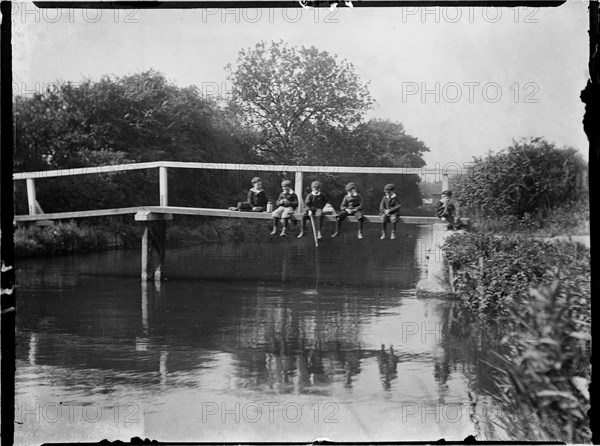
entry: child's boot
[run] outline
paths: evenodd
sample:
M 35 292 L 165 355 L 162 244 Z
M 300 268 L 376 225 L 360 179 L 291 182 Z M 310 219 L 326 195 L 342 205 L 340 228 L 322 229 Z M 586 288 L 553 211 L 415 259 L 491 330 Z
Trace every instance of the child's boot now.
M 336 218 L 336 228 L 334 233 L 333 233 L 331 237 L 337 237 L 339 235 L 341 224 L 340 220 L 337 220 Z
M 391 233 L 391 236 L 390 237 L 392 240 L 396 238 L 396 234 L 394 229 Z
M 386 234 L 385 230 L 382 230 L 382 231 L 380 239 L 383 240 L 386 238 Z
M 296 237 L 301 238 L 305 235 L 305 221 L 303 218 L 302 223 L 299 235 Z
M 322 234 L 320 230 L 318 230 L 317 233 L 317 239 L 322 239 Z
M 281 232 L 280 235 L 282 237 L 288 236 L 287 235 L 287 228 L 285 227 L 283 227 Z
M 271 233 L 271 235 L 276 235 L 277 232 L 278 220 L 277 218 L 273 218 L 273 229 Z
M 363 239 L 363 237 L 362 230 L 359 230 L 358 233 L 358 239 Z

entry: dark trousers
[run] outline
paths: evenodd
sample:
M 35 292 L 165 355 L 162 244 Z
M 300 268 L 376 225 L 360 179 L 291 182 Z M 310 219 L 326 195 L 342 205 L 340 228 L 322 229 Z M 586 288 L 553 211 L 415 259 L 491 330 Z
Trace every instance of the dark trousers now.
M 322 209 L 318 208 L 314 209 L 311 209 L 313 212 L 313 216 L 317 218 L 318 218 L 318 226 L 320 232 L 322 229 L 324 218 L 324 214 Z M 310 217 L 308 213 L 309 209 L 308 209 L 304 211 L 304 212 L 302 220 L 302 231 L 304 231 L 306 226 L 306 221 L 310 219 Z
M 336 217 L 336 232 L 340 232 L 339 231 L 341 227 L 341 223 L 350 215 L 353 215 L 357 220 L 359 230 L 362 231 L 363 227 L 364 217 L 362 212 L 360 211 L 356 211 L 352 214 L 349 214 L 346 210 L 342 210 Z

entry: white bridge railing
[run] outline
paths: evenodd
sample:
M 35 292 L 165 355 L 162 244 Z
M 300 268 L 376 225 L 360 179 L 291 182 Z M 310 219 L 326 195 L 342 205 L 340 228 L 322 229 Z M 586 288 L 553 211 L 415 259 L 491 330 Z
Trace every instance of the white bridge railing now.
M 13 175 L 13 180 L 26 180 L 29 215 L 41 214 L 41 208 L 37 202 L 35 179 L 69 176 L 106 173 L 120 173 L 135 170 L 159 168 L 159 206 L 168 206 L 168 183 L 167 168 L 174 168 L 211 170 L 260 171 L 287 173 L 295 172 L 295 192 L 299 197 L 303 196 L 303 173 L 322 174 L 343 174 L 350 173 L 365 174 L 369 173 L 406 175 L 413 174 L 423 176 L 425 168 L 377 167 L 310 166 L 284 165 L 237 164 L 231 163 L 209 163 L 162 161 L 155 162 L 137 163 L 65 169 L 17 173 Z M 448 188 L 448 174 L 442 174 L 442 189 Z M 300 208 L 302 205 L 302 200 L 300 200 Z

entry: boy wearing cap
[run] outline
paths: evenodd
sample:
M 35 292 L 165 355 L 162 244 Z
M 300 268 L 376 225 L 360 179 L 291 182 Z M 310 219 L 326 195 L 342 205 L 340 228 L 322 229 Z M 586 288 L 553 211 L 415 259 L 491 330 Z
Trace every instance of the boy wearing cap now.
M 393 223 L 390 239 L 395 239 L 396 235 L 395 234 L 397 222 L 399 218 L 399 211 L 401 207 L 398 196 L 394 193 L 395 187 L 393 184 L 387 184 L 384 188 L 384 196 L 380 203 L 379 211 L 382 222 L 382 233 L 381 237 L 382 240 L 386 238 L 386 229 L 388 221 Z
M 341 224 L 344 219 L 350 215 L 354 215 L 356 217 L 358 224 L 358 239 L 362 239 L 363 237 L 362 233 L 364 217 L 362 213 L 362 198 L 356 191 L 355 183 L 348 183 L 345 188 L 347 193 L 342 202 L 340 207 L 341 211 L 336 217 L 336 230 L 332 237 L 338 236 L 341 228 Z
M 287 227 L 289 218 L 293 215 L 298 205 L 298 197 L 291 189 L 292 182 L 288 180 L 284 180 L 281 184 L 282 188 L 282 192 L 276 202 L 277 208 L 272 212 L 273 222 L 273 229 L 270 235 L 275 235 L 277 232 L 277 228 L 279 219 L 282 219 L 282 231 L 279 236 L 286 236 Z
M 305 198 L 306 208 L 303 215 L 302 222 L 301 231 L 297 238 L 303 237 L 305 232 L 306 220 L 310 219 L 310 217 L 315 216 L 318 218 L 319 222 L 317 233 L 317 238 L 322 239 L 322 232 L 321 234 L 323 224 L 324 216 L 323 208 L 328 204 L 330 204 L 330 200 L 321 190 L 322 184 L 318 181 L 313 181 L 311 185 L 312 190 Z
M 246 202 L 238 202 L 237 207 L 230 207 L 229 210 L 236 211 L 244 211 L 261 212 L 265 211 L 267 204 L 268 200 L 265 192 L 262 187 L 262 180 L 258 177 L 254 177 L 251 181 L 254 186 L 250 189 L 249 189 Z
M 456 227 L 454 213 L 455 215 L 455 206 L 451 201 L 452 193 L 449 189 L 442 192 L 440 201 L 436 204 L 436 213 L 438 217 L 444 222 L 448 223 L 448 229 L 451 230 L 458 228 Z

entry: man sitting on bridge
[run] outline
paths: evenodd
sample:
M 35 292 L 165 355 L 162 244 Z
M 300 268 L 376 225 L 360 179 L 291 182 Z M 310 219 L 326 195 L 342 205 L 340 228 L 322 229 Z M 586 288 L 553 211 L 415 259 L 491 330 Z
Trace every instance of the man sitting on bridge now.
M 323 209 L 330 201 L 328 197 L 321 190 L 322 184 L 318 181 L 313 181 L 311 185 L 312 190 L 305 198 L 306 209 L 303 216 L 302 221 L 301 231 L 297 238 L 300 238 L 304 236 L 306 220 L 316 215 L 319 221 L 317 233 L 317 239 L 322 239 L 322 229 L 324 217 L 324 213 Z
M 255 177 L 251 180 L 253 187 L 249 189 L 246 202 L 239 202 L 237 207 L 230 207 L 229 210 L 236 211 L 241 211 L 264 212 L 266 208 L 268 201 L 266 194 L 262 187 L 262 181 L 260 177 Z
M 282 230 L 280 236 L 286 236 L 287 227 L 289 218 L 293 216 L 298 204 L 298 197 L 291 189 L 292 182 L 288 180 L 284 180 L 281 184 L 283 190 L 275 204 L 279 207 L 272 213 L 273 219 L 273 229 L 270 235 L 275 235 L 277 232 L 277 228 L 279 219 L 282 219 Z

